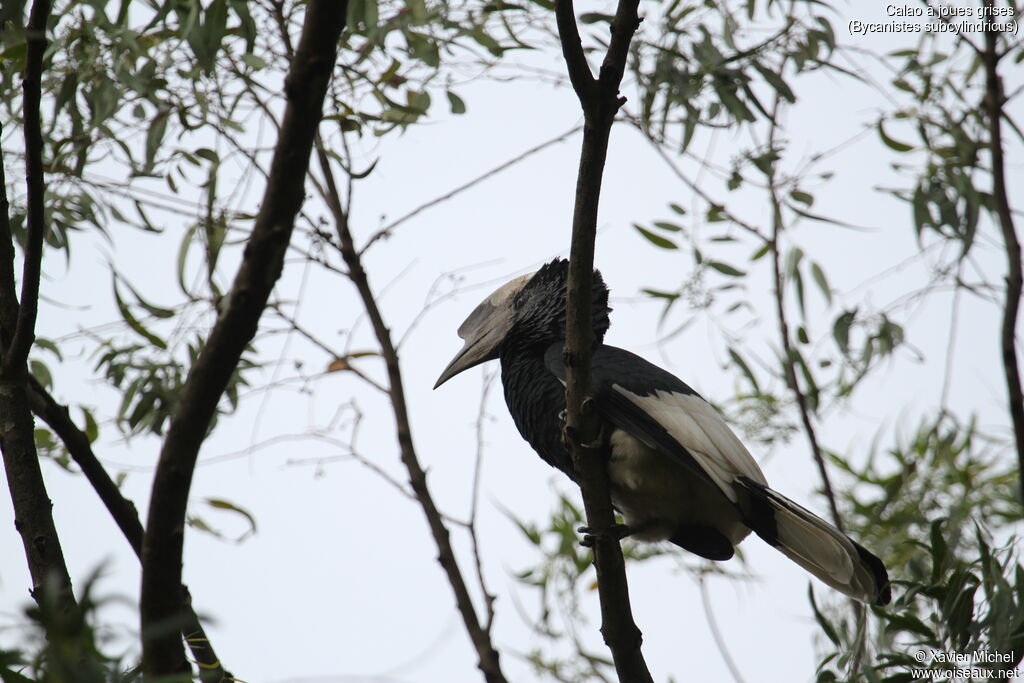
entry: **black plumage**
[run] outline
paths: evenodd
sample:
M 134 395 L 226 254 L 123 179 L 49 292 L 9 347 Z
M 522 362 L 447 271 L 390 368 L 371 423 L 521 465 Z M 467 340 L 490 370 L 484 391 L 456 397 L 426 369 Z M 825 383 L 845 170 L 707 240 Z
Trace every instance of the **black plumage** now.
M 631 535 L 642 540 L 668 540 L 707 559 L 724 560 L 732 557 L 734 547 L 752 531 L 833 588 L 858 599 L 879 604 L 890 601 L 889 581 L 882 562 L 822 519 L 769 488 L 756 462 L 715 410 L 690 387 L 670 373 L 625 350 L 602 344 L 609 325 L 608 291 L 598 271 L 593 272 L 592 318 L 596 344 L 592 361 L 591 394 L 598 413 L 611 426 L 609 472 L 613 505 L 623 516 Z M 521 277 L 501 287 L 477 307 L 458 331 L 467 344 L 440 376 L 438 386 L 463 370 L 488 360 L 499 359 L 506 403 L 520 433 L 545 461 L 575 479 L 572 463 L 561 438 L 564 397 L 562 354 L 565 333 L 567 262 L 557 258 L 532 275 Z

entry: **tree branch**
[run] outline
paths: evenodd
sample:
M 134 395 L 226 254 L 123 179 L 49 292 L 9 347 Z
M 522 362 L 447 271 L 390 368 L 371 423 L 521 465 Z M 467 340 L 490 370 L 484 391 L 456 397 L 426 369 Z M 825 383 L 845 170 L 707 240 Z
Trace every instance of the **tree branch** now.
M 162 448 L 155 476 L 142 554 L 141 628 L 143 639 L 143 672 L 150 678 L 188 670 L 178 633 L 182 625 L 181 575 L 185 512 L 196 459 L 222 394 L 246 346 L 250 343 L 273 287 L 281 273 L 294 222 L 303 200 L 310 153 L 337 55 L 338 43 L 347 12 L 347 1 L 311 0 L 307 6 L 300 43 L 284 85 L 287 104 L 261 207 L 234 283 L 207 341 L 188 376 Z
M 388 374 L 388 392 L 392 405 L 401 459 L 409 474 L 410 485 L 423 511 L 438 550 L 438 559 L 454 592 L 457 608 L 477 653 L 477 665 L 488 683 L 507 683 L 499 663 L 499 655 L 490 638 L 487 626 L 481 624 L 453 550 L 448 529 L 432 497 L 413 442 L 398 354 L 378 306 L 355 244 L 327 156 L 322 147 L 318 145 L 317 150 L 319 163 L 326 183 L 326 191 L 324 195 L 334 219 L 341 253 L 349 272 L 349 277 L 356 287 L 381 350 Z
M 120 529 L 137 557 L 141 559 L 144 531 L 134 504 L 122 495 L 119 489 L 93 452 L 89 438 L 72 420 L 67 407 L 58 403 L 36 379 L 28 377 L 28 399 L 32 412 L 45 422 L 62 441 L 71 457 L 89 482 Z M 233 679 L 232 674 L 226 671 L 220 662 L 196 614 L 187 598 L 188 609 L 181 633 L 200 667 L 202 681 L 218 682 Z M 188 589 L 182 584 L 181 591 L 183 596 L 189 596 Z
M 581 488 L 588 525 L 594 536 L 594 554 L 602 616 L 601 632 L 611 652 L 620 681 L 648 682 L 652 679 L 641 651 L 642 636 L 632 617 L 623 558 L 618 538 L 608 532 L 614 521 L 607 470 L 608 445 L 602 443 L 599 449 L 582 446 L 599 442 L 601 429 L 599 418 L 589 409 L 590 369 L 594 340 L 591 318 L 593 269 L 599 199 L 610 131 L 616 113 L 623 102 L 618 93 L 630 42 L 639 24 L 636 0 L 620 0 L 611 27 L 612 39 L 596 82 L 590 74 L 584 58 L 571 0 L 556 0 L 559 35 L 570 78 L 583 110 L 585 122 L 575 197 L 567 295 L 567 324 L 565 349 L 567 418 L 565 428 L 578 482 Z
M 1012 421 L 1020 475 L 1021 496 L 1024 502 L 1024 401 L 1015 344 L 1015 332 L 1022 290 L 1021 247 L 1016 233 L 1006 185 L 1002 127 L 1004 98 L 1002 82 L 998 69 L 1000 56 L 997 50 L 998 33 L 988 28 L 984 35 L 985 47 L 981 55 L 986 72 L 986 91 L 984 102 L 987 117 L 992 168 L 992 192 L 998 223 L 1002 233 L 1008 265 L 1006 280 L 1006 296 L 1002 319 L 1001 340 L 1002 364 L 1008 392 L 1010 414 Z M 990 10 L 994 5 L 994 0 L 984 0 L 984 6 Z
M 589 99 L 595 86 L 595 80 L 586 59 L 578 28 L 572 0 L 556 0 L 555 5 L 556 22 L 563 55 L 572 87 L 581 100 Z
M 38 298 L 42 238 L 45 231 L 43 205 L 45 187 L 42 169 L 42 145 L 40 113 L 42 62 L 47 43 L 45 33 L 50 11 L 49 0 L 35 0 L 26 29 L 27 49 L 23 99 L 25 124 L 27 197 L 27 241 L 25 250 L 21 302 L 17 298 L 14 274 L 15 252 L 10 227 L 3 159 L 0 152 L 0 191 L 2 195 L 0 225 L 0 350 L 4 354 L 0 371 L 0 447 L 15 515 L 15 526 L 21 536 L 33 585 L 32 596 L 41 607 L 52 607 L 65 612 L 77 612 L 69 575 L 52 516 L 52 505 L 45 486 L 35 446 L 33 420 L 26 398 L 27 357 L 33 341 Z
M 796 371 L 796 352 L 792 345 L 789 326 L 784 304 L 783 280 L 779 242 L 780 235 L 783 229 L 782 222 L 781 204 L 776 187 L 775 165 L 768 174 L 768 186 L 772 207 L 772 227 L 769 243 L 772 259 L 774 296 L 778 321 L 779 336 L 782 347 L 784 368 L 787 382 L 796 399 L 798 409 L 814 462 L 818 470 L 823 490 L 828 502 L 833 523 L 840 531 L 844 531 L 844 525 L 838 509 L 837 501 L 812 419 L 807 397 L 800 385 Z M 778 117 L 779 97 L 775 96 L 769 139 L 769 148 L 774 149 L 775 137 L 778 127 L 775 122 Z
M 25 366 L 34 338 L 34 329 L 37 316 L 42 253 L 45 230 L 44 203 L 45 187 L 42 156 L 44 147 L 40 112 L 43 57 L 47 46 L 46 31 L 50 10 L 50 0 L 34 0 L 26 30 L 27 52 L 23 91 L 25 152 L 27 196 L 26 236 L 20 305 L 13 335 L 5 352 L 3 362 L 3 374 L 16 373 Z

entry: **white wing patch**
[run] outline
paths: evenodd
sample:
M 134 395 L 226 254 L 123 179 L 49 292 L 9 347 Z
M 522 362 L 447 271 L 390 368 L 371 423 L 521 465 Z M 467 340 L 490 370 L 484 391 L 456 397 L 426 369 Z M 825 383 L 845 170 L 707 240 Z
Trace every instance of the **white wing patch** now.
M 732 483 L 738 476 L 745 476 L 758 483 L 767 486 L 767 482 L 757 463 L 739 439 L 715 410 L 699 396 L 659 390 L 652 395 L 642 396 L 633 393 L 614 383 L 612 389 L 625 397 L 666 430 L 668 434 L 691 454 L 698 464 L 730 500 L 735 503 L 738 499 Z

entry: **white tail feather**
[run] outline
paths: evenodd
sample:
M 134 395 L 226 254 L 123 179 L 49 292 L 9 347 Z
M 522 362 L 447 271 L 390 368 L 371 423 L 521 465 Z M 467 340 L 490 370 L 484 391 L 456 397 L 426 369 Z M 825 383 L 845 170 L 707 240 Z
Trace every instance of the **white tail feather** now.
M 774 523 L 774 538 L 770 538 L 772 528 L 761 520 L 752 519 L 748 521 L 755 532 L 792 560 L 829 586 L 855 599 L 869 603 L 886 604 L 890 597 L 890 589 L 884 566 L 880 561 L 826 521 L 773 490 L 742 477 L 738 483 L 759 501 L 769 506 Z M 755 506 L 745 506 L 752 516 L 766 514 Z

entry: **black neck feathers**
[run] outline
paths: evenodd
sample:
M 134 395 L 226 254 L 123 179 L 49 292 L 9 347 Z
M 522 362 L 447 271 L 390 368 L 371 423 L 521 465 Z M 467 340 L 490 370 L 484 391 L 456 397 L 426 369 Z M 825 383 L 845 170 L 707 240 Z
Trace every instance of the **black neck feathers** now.
M 542 267 L 514 297 L 515 321 L 503 344 L 501 353 L 526 353 L 542 355 L 548 346 L 565 338 L 568 272 L 568 261 L 556 258 Z M 599 271 L 594 270 L 592 284 L 592 323 L 596 344 L 600 344 L 610 325 L 608 301 L 608 290 Z

